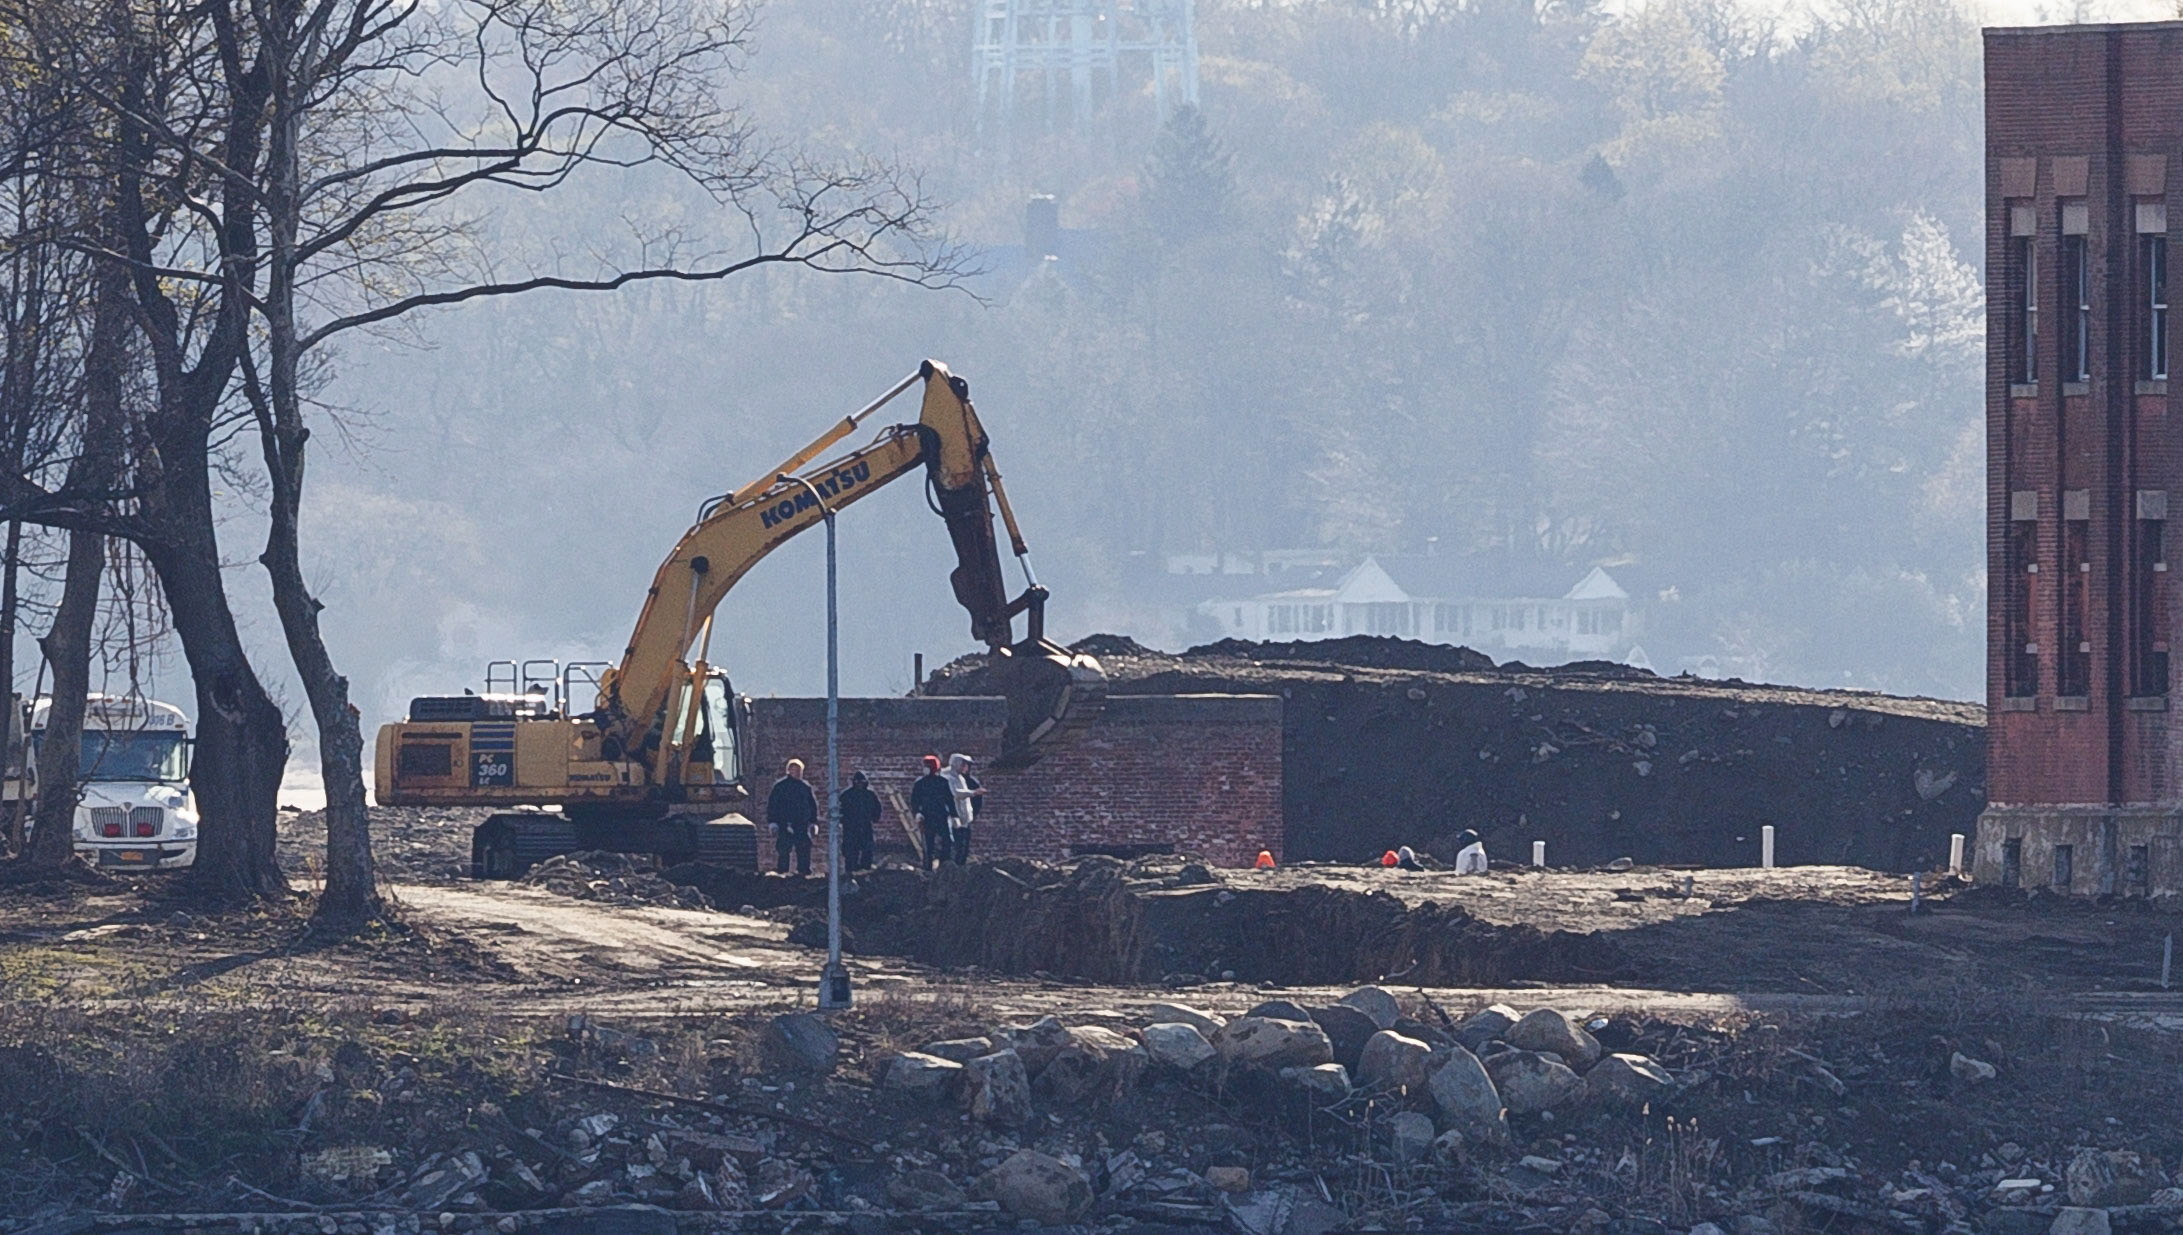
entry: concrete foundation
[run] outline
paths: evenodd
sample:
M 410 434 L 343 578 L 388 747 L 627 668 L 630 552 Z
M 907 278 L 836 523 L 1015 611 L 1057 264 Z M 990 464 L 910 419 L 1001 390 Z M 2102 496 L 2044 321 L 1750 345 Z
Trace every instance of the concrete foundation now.
M 2088 896 L 2165 897 L 2183 894 L 2183 807 L 2076 805 L 1991 807 L 1980 816 L 1972 862 L 1972 877 L 1982 885 L 2049 889 L 2057 893 Z

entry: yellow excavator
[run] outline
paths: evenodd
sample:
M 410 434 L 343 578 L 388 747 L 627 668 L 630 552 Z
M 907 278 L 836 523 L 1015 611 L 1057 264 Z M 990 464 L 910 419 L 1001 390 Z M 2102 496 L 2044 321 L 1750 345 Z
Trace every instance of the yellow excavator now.
M 1025 766 L 1096 719 L 1105 699 L 1106 680 L 1096 660 L 1047 641 L 1042 625 L 1047 591 L 1038 583 L 965 381 L 930 360 L 890 390 L 832 427 L 760 479 L 707 501 L 655 576 L 619 664 L 494 661 L 483 692 L 413 698 L 407 719 L 379 730 L 375 771 L 377 801 L 385 805 L 506 808 L 475 828 L 472 870 L 480 878 L 514 878 L 545 857 L 582 848 L 657 854 L 667 861 L 755 862 L 754 825 L 731 809 L 751 795 L 742 755 L 749 741 L 750 709 L 707 658 L 716 608 L 732 587 L 772 550 L 841 508 L 916 470 L 924 471 L 930 505 L 947 526 L 958 559 L 949 581 L 995 665 L 1009 706 L 996 767 Z M 880 429 L 869 444 L 814 464 L 896 397 L 923 383 L 920 419 Z M 1026 589 L 1009 599 L 992 520 L 997 505 L 1025 577 Z M 578 713 L 573 696 L 587 686 L 596 691 L 593 709 Z M 1026 637 L 1013 637 L 1018 616 L 1026 618 Z

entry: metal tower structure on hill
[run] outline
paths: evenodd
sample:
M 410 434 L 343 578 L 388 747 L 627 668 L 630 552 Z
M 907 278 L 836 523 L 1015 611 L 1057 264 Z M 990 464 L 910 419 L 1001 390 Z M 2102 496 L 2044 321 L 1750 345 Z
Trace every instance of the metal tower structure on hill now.
M 1004 152 L 1026 106 L 1041 108 L 1044 130 L 1085 129 L 1098 109 L 1122 90 L 1148 87 L 1160 122 L 1177 106 L 1198 103 L 1194 0 L 979 0 L 973 54 L 979 132 L 996 136 Z

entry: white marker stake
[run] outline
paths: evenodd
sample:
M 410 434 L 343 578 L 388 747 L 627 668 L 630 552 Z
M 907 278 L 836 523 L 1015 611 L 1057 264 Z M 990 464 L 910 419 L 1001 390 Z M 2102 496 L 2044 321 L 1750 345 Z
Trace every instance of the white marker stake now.
M 1951 840 L 1949 869 L 1952 874 L 1960 875 L 1964 873 L 1965 863 L 1966 835 L 1961 833 L 1951 833 Z
M 1545 851 L 1546 847 L 1544 841 L 1533 841 L 1532 846 L 1532 855 L 1531 864 L 1535 867 L 1543 868 L 1546 864 L 1545 859 Z
M 1775 825 L 1762 825 L 1762 868 L 1772 869 L 1775 865 Z

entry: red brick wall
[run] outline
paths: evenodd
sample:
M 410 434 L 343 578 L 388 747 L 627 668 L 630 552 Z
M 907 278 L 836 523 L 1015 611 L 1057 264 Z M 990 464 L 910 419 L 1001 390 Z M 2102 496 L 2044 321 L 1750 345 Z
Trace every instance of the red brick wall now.
M 1989 522 L 1989 800 L 1997 804 L 2088 804 L 2172 802 L 2183 779 L 2183 736 L 2171 727 L 2166 698 L 2134 698 L 2128 616 L 2138 579 L 2131 566 L 2136 490 L 2165 490 L 2169 494 L 2168 559 L 2183 563 L 2183 458 L 2168 424 L 2165 386 L 2142 383 L 2134 204 L 2166 201 L 2168 186 L 2183 176 L 2183 22 L 2115 26 L 1990 30 L 1986 32 Z M 2037 607 L 2031 632 L 2040 649 L 2038 693 L 2029 701 L 2005 697 L 2004 615 L 2012 593 L 2005 557 L 2012 491 L 2036 491 L 2039 501 Z M 2062 490 L 2090 491 L 2086 637 L 2093 661 L 2087 694 L 2065 701 L 2057 696 L 2064 574 L 2078 565 L 2062 561 Z M 2089 388 L 2064 392 L 2060 370 L 2064 298 L 2061 215 L 2062 188 L 2088 206 L 2087 245 L 2093 278 Z M 2011 202 L 2032 205 L 2037 219 L 2040 378 L 2035 390 L 2012 392 L 2013 357 L 2008 215 Z M 2163 596 L 2165 635 L 2175 651 L 2170 680 L 2183 675 L 2183 644 L 2176 641 L 2176 603 Z M 2169 205 L 2170 262 L 2183 254 L 2183 200 Z M 2005 180 L 2028 159 L 2035 169 L 2029 198 L 2006 194 Z M 2086 171 L 2082 191 L 2059 183 L 2080 159 Z M 2178 379 L 2177 324 L 2170 312 L 2170 369 Z
M 1098 722 L 1081 738 L 1022 770 L 974 769 L 986 788 L 973 833 L 973 854 L 1055 859 L 1085 845 L 1166 844 L 1224 866 L 1247 866 L 1263 848 L 1279 858 L 1283 850 L 1281 699 L 1271 696 L 1112 696 Z M 922 754 L 961 752 L 988 759 L 995 753 L 1006 711 L 1000 699 L 959 697 L 842 699 L 839 727 L 842 771 L 865 770 L 887 806 L 880 843 L 902 836 L 893 793 L 905 802 Z M 825 778 L 824 699 L 753 699 L 747 774 L 762 807 L 763 795 L 789 756 L 804 758 L 815 786 Z M 762 856 L 770 855 L 770 839 L 761 837 Z

